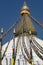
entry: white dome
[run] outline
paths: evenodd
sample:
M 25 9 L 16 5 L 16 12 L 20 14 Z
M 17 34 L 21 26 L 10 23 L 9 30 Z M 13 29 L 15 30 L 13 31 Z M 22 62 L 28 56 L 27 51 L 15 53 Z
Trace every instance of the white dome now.
M 9 65 L 10 59 L 12 59 L 12 45 L 13 45 L 13 39 L 10 41 L 10 44 L 9 44 L 8 48 L 5 54 L 5 56 L 4 59 L 2 60 L 2 65 L 6 65 L 6 57 L 8 59 L 8 65 Z M 23 55 L 22 55 L 21 49 L 18 49 L 20 51 L 17 53 L 16 64 L 15 65 L 18 65 L 18 58 L 20 60 L 20 65 L 22 64 L 23 65 L 23 62 L 24 62 L 24 65 L 25 65 L 25 59 L 23 58 Z M 33 60 L 34 60 L 34 64 L 37 64 L 38 61 L 40 65 L 43 65 L 43 61 L 35 54 L 34 49 L 32 54 L 33 54 Z M 36 41 L 37 40 L 40 43 L 41 46 L 43 46 L 43 40 L 40 40 L 39 38 L 36 37 L 34 37 Z M 25 37 L 25 43 L 29 52 L 29 46 L 26 44 L 29 43 L 28 38 L 27 37 Z M 4 53 L 6 46 L 7 46 L 8 42 L 5 45 L 2 46 L 2 53 Z M 17 40 L 18 38 L 15 38 L 15 47 L 17 42 Z M 27 65 L 29 65 L 29 63 L 27 62 Z M 20 41 L 19 41 L 19 44 L 20 44 Z M 18 48 L 20 48 L 20 46 Z M 20 59 L 20 57 L 22 58 Z M 21 40 L 21 39 L 20 40 Z

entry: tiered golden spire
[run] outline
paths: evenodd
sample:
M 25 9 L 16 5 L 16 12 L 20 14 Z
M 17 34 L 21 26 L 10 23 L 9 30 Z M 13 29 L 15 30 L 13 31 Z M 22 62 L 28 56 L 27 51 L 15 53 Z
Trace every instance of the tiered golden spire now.
M 33 24 L 31 21 L 31 18 L 29 17 L 30 15 L 30 10 L 25 1 L 24 4 L 22 8 L 20 13 L 21 15 L 21 19 L 16 29 L 16 32 L 17 34 L 22 33 L 22 28 L 24 33 L 25 32 L 26 33 L 27 32 L 28 34 L 30 30 L 31 32 L 31 33 L 36 35 L 37 34 Z
M 30 14 L 30 10 L 25 1 L 24 4 L 21 10 L 20 14 Z

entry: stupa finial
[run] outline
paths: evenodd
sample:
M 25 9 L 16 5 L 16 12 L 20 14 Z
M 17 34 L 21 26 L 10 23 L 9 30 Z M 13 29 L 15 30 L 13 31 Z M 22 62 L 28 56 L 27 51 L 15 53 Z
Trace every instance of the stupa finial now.
M 29 15 L 30 14 L 30 10 L 25 1 L 21 10 L 20 14 L 28 14 Z

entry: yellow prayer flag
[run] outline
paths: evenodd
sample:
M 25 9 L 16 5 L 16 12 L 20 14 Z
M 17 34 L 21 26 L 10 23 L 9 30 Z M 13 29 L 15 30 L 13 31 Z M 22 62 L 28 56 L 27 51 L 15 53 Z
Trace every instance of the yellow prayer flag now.
M 13 57 L 12 60 L 12 65 L 15 65 L 15 61 Z

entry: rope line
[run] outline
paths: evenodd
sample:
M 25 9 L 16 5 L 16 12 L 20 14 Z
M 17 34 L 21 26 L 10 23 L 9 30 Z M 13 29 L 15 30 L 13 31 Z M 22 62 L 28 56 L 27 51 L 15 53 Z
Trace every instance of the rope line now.
M 31 42 L 36 46 L 38 51 L 43 54 L 43 51 L 38 48 L 37 45 L 35 45 L 35 42 Z
M 6 35 L 7 37 L 7 35 L 14 27 L 19 21 L 18 20 L 15 22 L 14 23 L 8 30 L 8 31 L 3 34 L 2 37 L 3 39 Z M 20 19 L 19 18 L 19 20 L 20 20 Z
M 43 28 L 43 24 L 42 24 L 37 20 L 30 15 L 29 17 L 38 24 Z
M 43 60 L 43 57 L 39 52 L 33 43 L 31 45 L 34 51 L 41 60 Z
M 16 48 L 16 52 L 17 54 L 17 50 L 19 39 L 20 41 L 20 35 L 17 41 Z
M 29 53 L 26 47 L 25 43 L 24 41 L 23 45 L 25 53 L 26 53 L 28 58 L 30 58 Z
M 36 40 L 33 40 L 33 41 L 38 48 L 43 52 L 43 46 L 42 48 Z
M 7 45 L 3 54 L 2 59 L 2 61 L 4 57 L 9 45 L 12 38 L 11 36 L 10 40 L 9 40 Z
M 25 59 L 30 63 L 33 61 L 30 59 L 29 53 L 27 49 L 24 41 L 23 40 L 22 47 L 21 49 L 25 48 L 24 49 L 24 50 L 27 56 L 27 59 L 23 52 L 23 51 L 22 49 L 22 53 Z M 23 39 L 23 38 L 22 37 L 22 39 Z
M 25 54 L 23 52 L 23 48 L 21 46 L 21 49 L 23 56 L 26 61 L 28 61 L 29 64 L 31 62 L 29 60 L 31 59 L 26 58 Z

